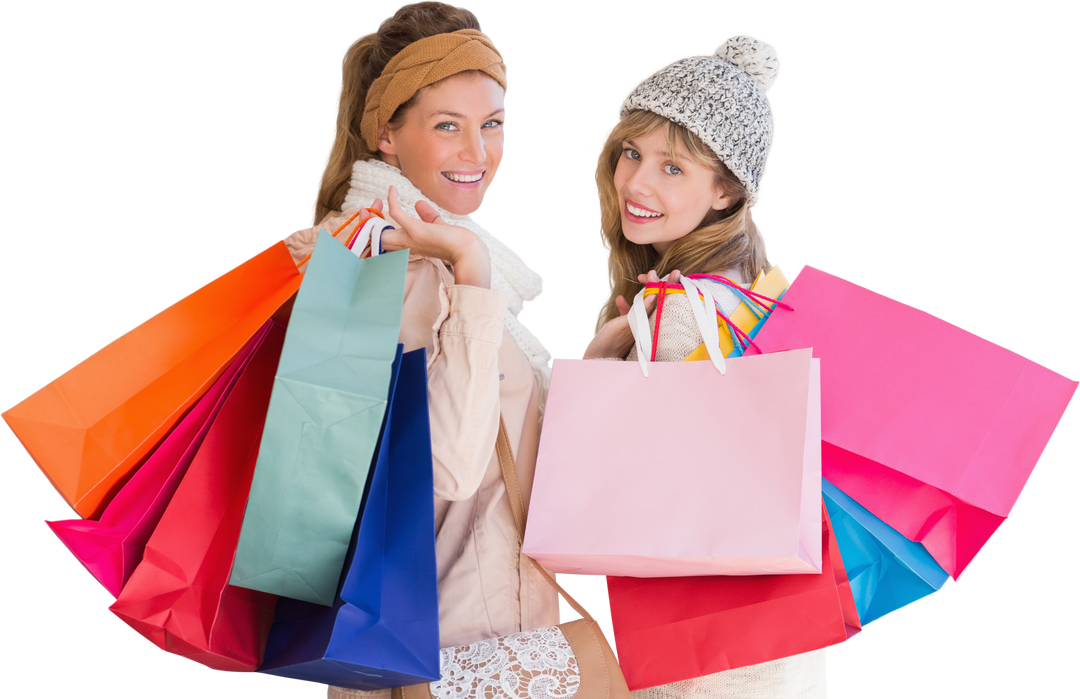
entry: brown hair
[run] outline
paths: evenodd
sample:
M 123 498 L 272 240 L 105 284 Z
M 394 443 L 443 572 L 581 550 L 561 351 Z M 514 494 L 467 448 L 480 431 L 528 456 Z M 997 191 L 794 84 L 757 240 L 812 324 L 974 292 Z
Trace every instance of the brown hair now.
M 636 276 L 654 269 L 661 277 L 678 268 L 682 274 L 707 273 L 736 268 L 745 282 L 753 281 L 757 274 L 770 268 L 765 252 L 764 242 L 751 217 L 748 191 L 711 149 L 690 131 L 653 112 L 636 110 L 626 115 L 612 130 L 601 152 L 596 173 L 601 212 L 602 239 L 610 252 L 608 265 L 611 295 L 599 314 L 597 332 L 606 323 L 620 314 L 615 300 L 620 294 L 629 301 L 641 287 Z M 685 152 L 692 160 L 715 171 L 715 185 L 726 195 L 736 199 L 728 209 L 708 213 L 695 230 L 673 242 L 664 255 L 659 255 L 652 246 L 633 243 L 623 235 L 620 205 L 614 182 L 615 169 L 623 153 L 623 141 L 630 139 L 641 138 L 662 127 L 667 127 L 668 153 Z
M 348 50 L 343 60 L 343 80 L 337 122 L 337 133 L 321 183 L 316 203 L 315 222 L 321 221 L 326 214 L 340 209 L 347 193 L 354 162 L 379 158 L 379 153 L 368 149 L 361 134 L 361 126 L 368 90 L 391 59 L 407 46 L 425 37 L 467 29 L 480 30 L 479 21 L 470 11 L 437 2 L 421 2 L 402 7 L 393 16 L 382 23 L 377 32 L 360 38 Z M 396 109 L 389 123 L 396 127 L 416 96 Z

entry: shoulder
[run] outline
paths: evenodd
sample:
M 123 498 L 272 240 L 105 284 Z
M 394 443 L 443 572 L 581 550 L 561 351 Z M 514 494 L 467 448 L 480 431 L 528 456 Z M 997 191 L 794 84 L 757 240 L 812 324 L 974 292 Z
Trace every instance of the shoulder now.
M 707 290 L 714 298 L 725 315 L 730 315 L 738 306 L 741 302 L 741 298 L 725 283 L 704 277 L 693 280 L 698 287 Z M 665 297 L 663 314 L 666 314 L 668 309 L 675 311 L 673 321 L 689 324 L 696 328 L 696 322 L 692 313 L 689 300 L 680 288 L 679 293 L 668 293 Z M 710 276 L 722 276 L 731 279 L 724 274 L 713 274 Z M 665 282 L 668 277 L 664 277 Z
M 298 266 L 312 252 L 320 230 L 326 230 L 332 234 L 340 229 L 352 216 L 356 214 L 356 210 L 347 209 L 341 212 L 332 212 L 328 214 L 316 225 L 296 231 L 285 238 L 284 242 L 294 261 Z
M 730 286 L 721 282 L 706 278 L 695 280 L 699 286 L 703 286 L 711 293 L 725 315 L 729 315 L 741 304 L 741 299 L 737 294 L 733 292 Z M 733 278 L 727 274 L 722 273 L 712 275 L 723 277 L 729 279 Z M 739 282 L 737 276 L 733 281 Z

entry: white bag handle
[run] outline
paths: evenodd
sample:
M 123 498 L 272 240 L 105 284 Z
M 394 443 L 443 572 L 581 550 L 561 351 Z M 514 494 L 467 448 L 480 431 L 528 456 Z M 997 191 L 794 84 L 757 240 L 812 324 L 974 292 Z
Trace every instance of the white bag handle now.
M 371 254 L 373 257 L 384 253 L 381 245 L 381 237 L 384 232 L 388 230 L 395 230 L 395 226 L 384 220 L 379 220 L 380 225 L 373 227 L 371 235 Z
M 644 306 L 644 287 L 634 298 L 628 318 L 630 328 L 636 344 L 638 361 L 644 376 L 648 377 L 647 365 L 652 355 L 652 336 L 647 313 Z
M 684 288 L 700 332 L 713 365 L 721 375 L 725 374 L 726 367 L 724 358 L 719 346 L 719 329 L 718 325 L 715 300 L 708 288 L 703 284 L 699 286 L 689 277 L 683 276 L 680 280 Z
M 725 361 L 719 346 L 719 329 L 716 320 L 716 310 L 715 299 L 705 285 L 698 285 L 690 278 L 682 276 L 680 280 L 713 365 L 723 375 L 726 370 Z M 635 297 L 628 318 L 630 328 L 636 343 L 638 361 L 644 376 L 648 377 L 648 364 L 652 355 L 653 337 L 644 303 L 644 288 Z
M 371 216 L 363 225 L 353 241 L 352 250 L 359 258 L 370 241 L 371 253 L 372 257 L 377 256 L 382 253 L 381 246 L 381 235 L 386 230 L 394 228 L 392 224 L 377 216 Z

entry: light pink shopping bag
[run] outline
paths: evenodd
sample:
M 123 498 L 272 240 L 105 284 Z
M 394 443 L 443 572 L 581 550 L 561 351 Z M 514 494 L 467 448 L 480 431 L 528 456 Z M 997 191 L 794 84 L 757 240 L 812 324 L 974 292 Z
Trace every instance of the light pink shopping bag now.
M 576 360 L 555 360 L 528 516 L 523 552 L 556 572 L 650 577 L 816 573 L 821 572 L 820 439 L 819 367 L 808 350 L 727 360 L 724 376 L 710 362 L 650 363 L 646 378 L 637 363 Z
M 755 340 L 765 353 L 809 346 L 821 361 L 823 451 L 828 455 L 824 477 L 910 540 L 919 541 L 946 571 L 956 578 L 1009 513 L 1077 387 L 1077 383 L 935 317 L 808 266 L 791 285 L 784 298 L 796 311 L 772 316 Z

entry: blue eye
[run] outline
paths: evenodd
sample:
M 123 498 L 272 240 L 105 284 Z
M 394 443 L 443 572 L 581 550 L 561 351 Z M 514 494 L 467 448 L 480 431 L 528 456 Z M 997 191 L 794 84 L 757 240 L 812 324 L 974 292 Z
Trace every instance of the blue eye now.
M 623 152 L 626 157 L 632 160 L 640 160 L 640 155 L 635 149 L 631 148 L 624 148 Z
M 483 124 L 483 128 L 495 128 L 499 127 L 503 125 L 503 121 L 493 119 Z
M 672 175 L 677 175 L 682 173 L 681 169 L 677 166 L 673 164 L 668 164 L 664 166 L 664 170 L 667 174 Z
M 457 125 L 451 122 L 443 122 L 436 125 L 435 128 L 439 130 L 451 131 L 457 130 Z

